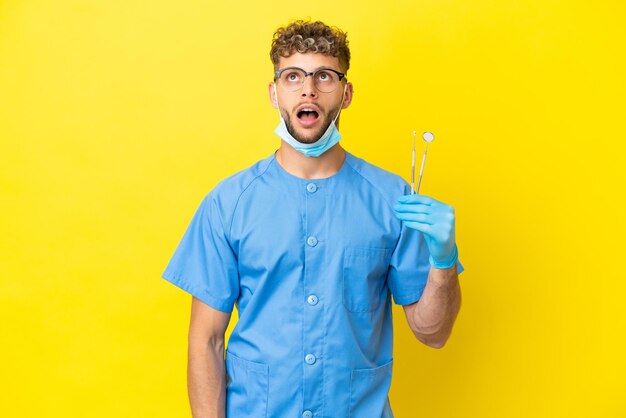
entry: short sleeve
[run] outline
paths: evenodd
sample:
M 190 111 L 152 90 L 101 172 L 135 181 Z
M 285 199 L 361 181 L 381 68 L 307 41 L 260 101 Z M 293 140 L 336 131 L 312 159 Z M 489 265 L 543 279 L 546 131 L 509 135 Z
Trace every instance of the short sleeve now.
M 421 232 L 406 226 L 403 222 L 400 237 L 392 254 L 388 274 L 388 284 L 396 304 L 405 305 L 413 303 L 419 300 L 426 286 L 427 281 L 430 268 L 429 258 L 430 254 L 425 240 Z M 457 269 L 459 275 L 464 269 L 460 261 L 457 261 Z
M 162 276 L 165 279 L 189 293 L 215 309 L 225 312 L 232 312 L 234 304 L 239 295 L 239 280 L 236 256 L 229 244 L 223 223 L 223 215 L 214 197 L 210 194 L 202 201 Z

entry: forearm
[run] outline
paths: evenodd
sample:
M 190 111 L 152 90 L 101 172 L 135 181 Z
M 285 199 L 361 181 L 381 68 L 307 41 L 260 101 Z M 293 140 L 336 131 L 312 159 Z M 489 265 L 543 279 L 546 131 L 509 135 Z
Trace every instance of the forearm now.
M 188 392 L 193 418 L 225 418 L 226 375 L 224 360 L 224 349 L 223 340 L 209 344 L 190 340 L 188 358 Z
M 417 338 L 425 344 L 435 348 L 441 348 L 450 336 L 461 302 L 461 294 L 456 265 L 448 269 L 441 269 L 431 268 L 425 289 L 413 312 L 411 327 Z

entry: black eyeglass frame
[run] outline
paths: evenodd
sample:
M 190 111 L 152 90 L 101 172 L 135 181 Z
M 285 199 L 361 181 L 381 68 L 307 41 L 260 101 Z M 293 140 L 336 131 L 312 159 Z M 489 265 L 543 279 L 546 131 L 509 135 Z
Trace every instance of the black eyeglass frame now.
M 321 68 L 313 72 L 308 72 L 301 68 L 297 67 L 288 67 L 275 71 L 274 76 L 274 81 L 280 78 L 282 73 L 287 70 L 300 70 L 305 74 L 305 78 L 303 80 L 303 86 L 307 76 L 311 76 L 313 77 L 318 73 L 322 71 L 331 71 L 337 74 L 339 78 L 339 83 L 343 80 L 347 81 L 347 78 L 345 78 L 345 74 L 330 68 Z

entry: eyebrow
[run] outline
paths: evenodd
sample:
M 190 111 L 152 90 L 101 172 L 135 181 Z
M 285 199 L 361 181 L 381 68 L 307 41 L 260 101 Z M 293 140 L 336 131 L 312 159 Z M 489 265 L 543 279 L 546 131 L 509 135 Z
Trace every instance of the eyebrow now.
M 313 71 L 313 72 L 324 69 L 328 69 L 336 71 L 340 71 L 338 70 L 334 70 L 336 69 L 326 66 L 322 66 L 317 68 Z
M 320 66 L 311 71 L 310 72 L 315 72 L 317 71 L 326 69 L 336 71 L 341 72 L 340 70 L 336 70 L 333 68 L 326 66 Z M 309 72 L 305 69 L 297 66 L 288 66 L 278 70 L 276 71 L 279 71 L 290 68 L 299 69 L 304 70 L 302 71 Z

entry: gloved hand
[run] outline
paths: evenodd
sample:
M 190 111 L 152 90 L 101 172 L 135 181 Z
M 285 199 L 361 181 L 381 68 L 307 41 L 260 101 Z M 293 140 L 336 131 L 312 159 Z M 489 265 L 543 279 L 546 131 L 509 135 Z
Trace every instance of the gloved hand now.
M 443 269 L 449 268 L 455 265 L 458 259 L 458 251 L 455 239 L 455 219 L 454 208 L 427 196 L 417 194 L 401 196 L 394 208 L 397 218 L 405 222 L 405 225 L 423 233 L 430 252 L 430 263 L 433 267 Z

